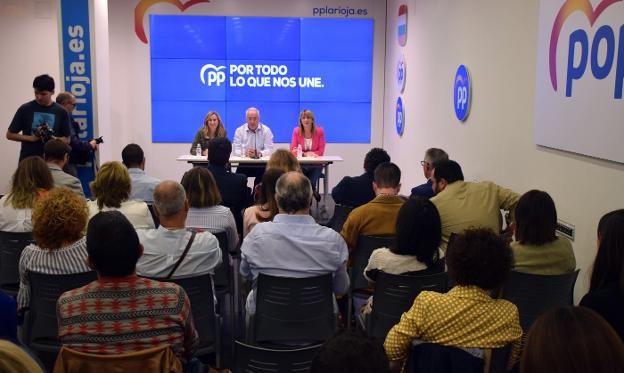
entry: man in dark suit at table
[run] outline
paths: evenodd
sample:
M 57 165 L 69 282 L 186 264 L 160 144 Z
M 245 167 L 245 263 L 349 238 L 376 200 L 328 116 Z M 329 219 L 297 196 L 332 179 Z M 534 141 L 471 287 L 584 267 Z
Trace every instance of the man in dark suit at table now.
M 251 190 L 247 185 L 247 177 L 242 174 L 236 174 L 231 172 L 226 168 L 232 151 L 232 145 L 228 139 L 224 137 L 217 137 L 210 140 L 208 146 L 208 153 L 209 163 L 207 167 L 214 177 L 220 192 L 222 200 L 222 205 L 230 208 L 234 216 L 239 233 L 243 231 L 242 220 L 242 210 L 253 203 L 251 194 Z
M 380 164 L 386 162 L 390 162 L 390 157 L 384 149 L 378 148 L 372 148 L 366 155 L 364 161 L 364 167 L 365 173 L 359 176 L 345 176 L 333 189 L 331 194 L 336 204 L 354 207 L 358 207 L 371 201 L 376 196 L 373 190 L 373 175 L 376 167 Z

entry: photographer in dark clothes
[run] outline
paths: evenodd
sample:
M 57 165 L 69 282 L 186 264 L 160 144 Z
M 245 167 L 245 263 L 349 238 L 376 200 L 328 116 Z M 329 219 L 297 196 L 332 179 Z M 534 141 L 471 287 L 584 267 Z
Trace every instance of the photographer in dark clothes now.
M 84 141 L 79 138 L 80 128 L 78 123 L 74 119 L 72 114 L 76 107 L 76 99 L 70 92 L 60 92 L 56 98 L 56 103 L 60 105 L 69 113 L 70 119 L 70 140 L 69 144 L 72 150 L 69 157 L 69 161 L 64 169 L 64 171 L 74 176 L 77 176 L 77 164 L 84 164 L 91 160 L 91 153 L 97 150 L 98 146 L 97 140 L 93 139 L 89 141 Z
M 43 156 L 43 146 L 46 141 L 53 138 L 57 138 L 69 144 L 70 130 L 69 115 L 65 109 L 52 100 L 52 96 L 54 93 L 55 84 L 53 78 L 48 75 L 40 75 L 34 79 L 33 84 L 35 99 L 20 106 L 13 118 L 6 134 L 6 138 L 13 141 L 21 142 L 21 147 L 19 160 L 34 155 Z

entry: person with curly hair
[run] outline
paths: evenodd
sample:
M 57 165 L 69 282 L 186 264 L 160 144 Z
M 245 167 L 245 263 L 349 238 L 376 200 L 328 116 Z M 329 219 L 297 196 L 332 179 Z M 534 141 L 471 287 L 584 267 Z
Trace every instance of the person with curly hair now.
M 517 307 L 508 301 L 493 298 L 493 294 L 497 294 L 509 275 L 513 261 L 511 249 L 505 239 L 496 234 L 491 229 L 468 229 L 451 241 L 446 253 L 446 260 L 449 276 L 456 286 L 445 294 L 429 291 L 422 291 L 416 298 L 411 309 L 402 316 L 400 322 L 389 331 L 384 344 L 385 349 L 393 367 L 400 366 L 407 355 L 413 340 L 418 339 L 428 342 L 461 348 L 479 348 L 483 349 L 500 348 L 511 344 L 509 366 L 511 367 L 519 355 L 522 332 Z
M 89 212 L 89 219 L 101 211 L 106 211 L 117 210 L 124 214 L 136 229 L 150 229 L 155 227 L 153 219 L 146 203 L 142 201 L 134 200 L 129 200 L 131 192 L 131 180 L 127 168 L 117 161 L 105 162 L 101 167 L 94 180 L 90 184 L 91 191 L 96 200 L 88 202 Z
M 11 187 L 9 193 L 0 199 L 0 231 L 9 232 L 28 232 L 32 231 L 32 209 L 36 201 L 48 192 L 54 185 L 54 181 L 50 171 L 44 160 L 40 157 L 36 156 L 32 156 L 26 158 L 21 161 L 12 176 Z
M 28 271 L 50 274 L 68 274 L 88 272 L 92 270 L 87 265 L 87 258 L 86 243 L 84 235 L 88 219 L 88 209 L 85 199 L 66 188 L 55 188 L 46 196 L 36 203 L 33 209 L 33 236 L 35 243 L 24 248 L 19 261 L 19 270 L 20 282 L 17 300 L 18 310 L 29 306 L 30 294 Z

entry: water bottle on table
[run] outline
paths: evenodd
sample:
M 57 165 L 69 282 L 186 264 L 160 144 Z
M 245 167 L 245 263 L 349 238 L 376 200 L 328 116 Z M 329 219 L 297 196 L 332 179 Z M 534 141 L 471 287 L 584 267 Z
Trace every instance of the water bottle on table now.
M 297 158 L 301 158 L 303 155 L 302 148 L 300 144 L 297 147 Z
M 202 154 L 202 149 L 200 144 L 198 143 L 196 147 L 196 154 L 197 156 L 201 156 Z

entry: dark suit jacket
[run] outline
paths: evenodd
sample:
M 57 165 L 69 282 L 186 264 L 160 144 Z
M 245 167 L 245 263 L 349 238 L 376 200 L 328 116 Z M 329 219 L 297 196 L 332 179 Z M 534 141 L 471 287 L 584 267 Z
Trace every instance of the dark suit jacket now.
M 373 177 L 373 173 L 366 173 L 355 177 L 346 176 L 332 189 L 332 196 L 335 202 L 335 203 L 347 206 L 357 207 L 369 202 L 376 197 L 372 187 Z
M 434 196 L 434 193 L 432 189 L 432 184 L 431 180 L 429 180 L 425 183 L 420 185 L 413 188 L 412 188 L 411 192 L 411 196 L 415 196 L 424 198 L 428 199 Z
M 235 174 L 228 171 L 223 167 L 219 167 L 212 165 L 208 165 L 207 168 L 213 175 L 215 179 L 221 195 L 223 206 L 229 207 L 233 214 L 236 222 L 238 232 L 242 232 L 242 210 L 250 206 L 253 202 L 251 195 L 251 189 L 247 185 L 247 176 L 240 174 Z

